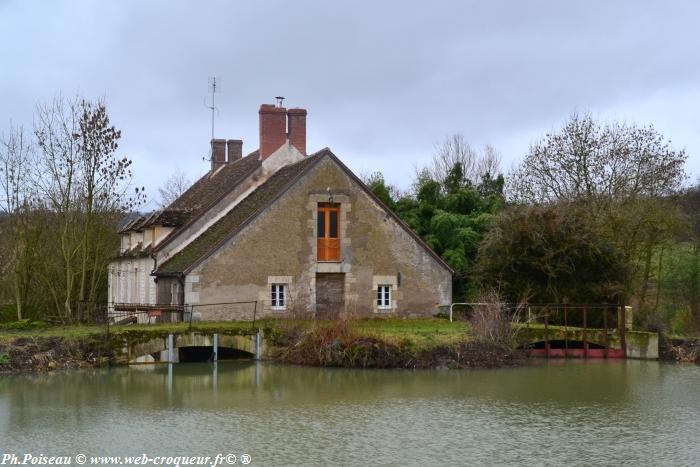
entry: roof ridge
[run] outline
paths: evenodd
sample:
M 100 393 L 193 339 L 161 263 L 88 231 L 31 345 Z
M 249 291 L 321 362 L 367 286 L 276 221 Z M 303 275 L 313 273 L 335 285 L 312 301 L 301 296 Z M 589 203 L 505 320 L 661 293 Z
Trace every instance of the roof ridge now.
M 176 199 L 161 210 L 159 215 L 152 219 L 152 223 L 163 221 L 176 227 L 182 226 L 190 221 L 199 217 L 202 213 L 207 211 L 229 193 L 238 186 L 252 173 L 260 167 L 261 161 L 256 157 L 257 149 L 244 157 L 223 166 L 213 174 L 209 171 L 196 180 L 191 186 Z

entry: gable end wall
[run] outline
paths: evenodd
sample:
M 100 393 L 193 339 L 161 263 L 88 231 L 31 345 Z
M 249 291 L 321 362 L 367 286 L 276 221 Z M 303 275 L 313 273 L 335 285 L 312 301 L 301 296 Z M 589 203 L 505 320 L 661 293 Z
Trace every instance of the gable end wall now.
M 390 216 L 329 157 L 325 157 L 291 188 L 247 226 L 188 274 L 185 290 L 185 302 L 190 304 L 225 303 L 245 301 L 258 301 L 258 315 L 281 313 L 271 309 L 269 286 L 270 276 L 291 277 L 287 313 L 312 311 L 315 300 L 315 280 L 317 273 L 344 273 L 345 291 L 343 313 L 362 316 L 380 314 L 376 306 L 376 285 L 391 278 L 393 306 L 389 313 L 406 316 L 430 315 L 451 302 L 451 273 Z M 341 263 L 316 263 L 316 203 L 328 201 L 327 187 L 331 188 L 333 201 L 341 204 Z M 229 315 L 217 318 L 252 318 L 249 306 L 219 307 L 219 311 Z M 208 307 L 200 306 L 205 315 Z

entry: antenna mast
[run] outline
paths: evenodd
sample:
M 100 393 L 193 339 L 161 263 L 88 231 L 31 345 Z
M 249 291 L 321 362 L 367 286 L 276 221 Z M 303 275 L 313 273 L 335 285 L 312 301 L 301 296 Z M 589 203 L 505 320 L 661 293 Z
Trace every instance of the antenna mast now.
M 217 77 L 209 77 L 209 85 L 211 92 L 211 105 L 207 106 L 211 111 L 211 129 L 212 133 L 211 137 L 212 141 L 214 139 L 215 121 L 215 112 L 217 109 L 215 106 L 215 95 L 217 91 Z

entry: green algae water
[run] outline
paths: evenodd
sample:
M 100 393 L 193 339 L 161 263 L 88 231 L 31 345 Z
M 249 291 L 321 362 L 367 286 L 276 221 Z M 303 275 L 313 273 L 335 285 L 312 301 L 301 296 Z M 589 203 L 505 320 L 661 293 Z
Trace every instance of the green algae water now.
M 524 367 L 493 370 L 439 370 L 431 371 L 318 369 L 263 363 L 186 364 L 63 372 L 0 377 L 0 455 L 72 456 L 71 463 L 78 465 L 75 456 L 82 453 L 90 466 L 90 456 L 161 456 L 175 462 L 174 456 L 235 456 L 236 465 L 249 461 L 254 465 L 700 465 L 700 367 L 693 365 L 670 365 L 646 361 L 541 361 Z

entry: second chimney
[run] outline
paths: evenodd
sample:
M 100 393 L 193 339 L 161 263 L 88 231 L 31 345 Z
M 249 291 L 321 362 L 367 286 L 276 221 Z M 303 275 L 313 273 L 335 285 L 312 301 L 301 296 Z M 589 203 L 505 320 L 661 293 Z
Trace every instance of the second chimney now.
M 212 151 L 211 158 L 211 170 L 213 171 L 226 164 L 226 140 L 222 139 L 211 139 L 211 147 Z
M 260 159 L 264 160 L 286 143 L 286 109 L 282 107 L 278 107 L 268 104 L 262 104 L 259 111 L 260 127 L 260 147 L 259 151 Z
M 288 122 L 288 135 L 290 143 L 305 156 L 306 154 L 306 120 L 307 112 L 305 109 L 295 108 L 287 110 Z
M 226 145 L 227 143 L 227 149 L 228 155 L 227 160 L 229 163 L 234 162 L 242 158 L 242 147 L 243 143 L 242 140 L 238 140 L 228 139 Z

